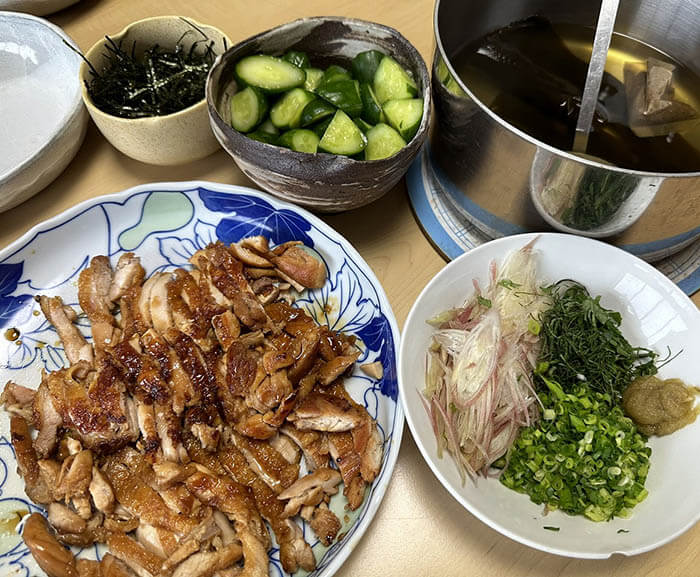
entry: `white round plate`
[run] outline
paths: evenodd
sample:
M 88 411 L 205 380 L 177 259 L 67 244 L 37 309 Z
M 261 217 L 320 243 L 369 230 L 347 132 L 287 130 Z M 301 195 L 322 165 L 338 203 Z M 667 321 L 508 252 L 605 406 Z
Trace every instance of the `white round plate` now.
M 681 534 L 700 519 L 700 420 L 667 437 L 651 438 L 649 444 L 652 448 L 651 465 L 646 485 L 650 496 L 633 509 L 630 518 L 598 523 L 556 511 L 543 516 L 543 506 L 532 503 L 527 496 L 508 489 L 495 478 L 479 478 L 476 484 L 468 480 L 463 486 L 451 456 L 446 452 L 441 460 L 437 457 L 435 436 L 420 397 L 424 387 L 425 359 L 433 330 L 425 321 L 441 311 L 461 305 L 472 292 L 472 279 L 476 278 L 486 286 L 490 261 L 502 262 L 506 255 L 538 237 L 534 247 L 537 253 L 539 275 L 545 285 L 567 277 L 581 282 L 595 295 L 601 295 L 601 304 L 623 314 L 622 332 L 633 345 L 652 347 L 663 356 L 667 350 L 683 352 L 659 371 L 662 378 L 679 377 L 689 384 L 700 385 L 700 311 L 676 285 L 647 263 L 613 246 L 594 240 L 562 234 L 546 233 L 511 236 L 488 242 L 458 257 L 439 272 L 423 290 L 411 310 L 404 327 L 399 358 L 399 388 L 408 423 L 421 453 L 440 482 L 468 511 L 499 532 L 526 545 L 551 553 L 579 558 L 606 558 L 615 553 L 633 555 L 656 548 Z M 548 530 L 544 527 L 559 527 L 559 532 Z
M 381 472 L 368 490 L 362 507 L 356 512 L 344 511 L 345 500 L 340 493 L 330 503 L 341 521 L 344 537 L 326 550 L 307 527 L 302 527 L 317 559 L 317 570 L 311 575 L 329 577 L 341 566 L 369 525 L 385 493 L 398 454 L 403 426 L 403 411 L 397 400 L 396 350 L 399 336 L 395 318 L 380 283 L 364 260 L 342 236 L 312 214 L 249 188 L 201 182 L 145 184 L 116 194 L 89 200 L 37 226 L 0 253 L 0 383 L 12 381 L 35 388 L 39 384 L 41 370 L 54 370 L 64 365 L 64 355 L 56 334 L 40 313 L 33 297 L 38 294 L 60 295 L 67 304 L 77 305 L 77 276 L 94 255 L 108 255 L 114 264 L 122 252 L 133 251 L 139 256 L 148 272 L 187 265 L 190 255 L 213 241 L 234 242 L 245 236 L 263 234 L 276 244 L 295 239 L 313 248 L 328 266 L 328 281 L 322 289 L 306 292 L 296 303 L 321 323 L 358 336 L 363 353 L 357 365 L 380 360 L 385 371 L 382 380 L 372 379 L 358 370 L 345 383 L 350 393 L 376 420 L 385 442 Z M 11 511 L 39 509 L 26 498 L 9 438 L 9 420 L 4 412 L 0 416 L 0 518 Z M 19 536 L 0 533 L 0 575 L 42 575 Z M 270 575 L 284 575 L 279 560 L 279 549 L 270 550 Z M 9 327 L 18 329 L 21 335 L 15 343 L 1 337 Z M 80 551 L 79 556 L 95 559 L 102 553 L 95 546 Z

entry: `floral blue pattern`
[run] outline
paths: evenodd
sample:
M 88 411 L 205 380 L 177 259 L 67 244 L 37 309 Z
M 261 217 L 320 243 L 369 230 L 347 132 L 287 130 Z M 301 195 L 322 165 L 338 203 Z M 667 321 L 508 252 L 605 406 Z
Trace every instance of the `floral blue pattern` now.
M 0 378 L 35 387 L 39 383 L 41 370 L 52 371 L 65 365 L 65 355 L 55 332 L 42 315 L 33 297 L 40 294 L 58 295 L 77 309 L 76 277 L 94 255 L 107 254 L 114 262 L 121 253 L 135 246 L 147 272 L 185 266 L 196 251 L 217 240 L 229 243 L 258 233 L 266 236 L 275 244 L 298 239 L 313 249 L 327 266 L 329 279 L 324 288 L 302 294 L 296 302 L 320 323 L 357 335 L 362 362 L 381 361 L 385 373 L 381 380 L 372 379 L 358 371 L 348 380 L 348 390 L 376 419 L 385 442 L 384 462 L 378 478 L 368 491 L 362 510 L 343 527 L 346 537 L 326 550 L 303 524 L 302 528 L 317 555 L 318 567 L 313 576 L 330 576 L 350 552 L 346 544 L 352 535 L 365 530 L 382 497 L 395 462 L 403 426 L 403 414 L 397 399 L 396 354 L 398 331 L 391 309 L 375 276 L 349 243 L 318 219 L 301 210 L 248 189 L 207 183 L 173 183 L 144 186 L 84 203 L 31 231 L 0 254 L 0 329 L 15 328 L 20 332 L 17 340 L 0 339 Z M 8 418 L 0 414 L 0 515 L 10 507 L 34 511 L 41 510 L 26 499 L 9 438 Z M 41 574 L 24 544 L 17 538 L 6 548 L 0 536 L 0 574 L 35 575 Z M 284 576 L 277 546 L 270 549 L 270 575 Z M 79 551 L 80 557 L 99 558 L 99 549 L 92 547 Z M 79 328 L 89 339 L 89 325 L 79 318 Z M 146 209 L 150 205 L 159 207 L 159 215 Z M 334 504 L 342 512 L 343 502 Z M 173 207 L 170 214 L 161 207 Z

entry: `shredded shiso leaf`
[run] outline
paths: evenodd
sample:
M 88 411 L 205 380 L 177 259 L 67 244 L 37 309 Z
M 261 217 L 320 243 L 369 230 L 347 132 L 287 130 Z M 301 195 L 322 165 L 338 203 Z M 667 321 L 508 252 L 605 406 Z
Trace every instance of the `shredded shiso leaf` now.
M 539 317 L 541 346 L 540 361 L 548 363 L 548 377 L 565 387 L 585 380 L 591 389 L 608 395 L 611 402 L 618 402 L 624 390 L 631 381 L 638 377 L 656 374 L 657 370 L 656 361 L 659 355 L 654 351 L 641 347 L 634 347 L 625 339 L 620 330 L 622 318 L 619 312 L 607 309 L 600 305 L 600 296 L 592 297 L 584 286 L 574 281 L 564 280 L 543 289 L 551 300 L 550 307 Z

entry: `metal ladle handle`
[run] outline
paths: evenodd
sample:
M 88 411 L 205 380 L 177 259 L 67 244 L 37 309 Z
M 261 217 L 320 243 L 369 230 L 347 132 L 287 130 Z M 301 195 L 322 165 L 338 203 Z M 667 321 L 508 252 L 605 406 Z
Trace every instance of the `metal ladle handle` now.
M 575 132 L 572 150 L 577 153 L 585 153 L 604 72 L 609 48 L 619 5 L 619 0 L 602 0 L 592 51 Z

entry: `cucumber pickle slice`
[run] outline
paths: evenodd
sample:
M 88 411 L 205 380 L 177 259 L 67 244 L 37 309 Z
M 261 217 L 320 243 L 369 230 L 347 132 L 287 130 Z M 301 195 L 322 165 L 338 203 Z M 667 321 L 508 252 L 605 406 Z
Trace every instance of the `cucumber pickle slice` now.
M 333 154 L 341 154 L 350 156 L 362 152 L 367 144 L 367 139 L 363 133 L 347 114 L 341 110 L 338 110 L 325 131 L 319 143 L 320 149 Z
M 386 56 L 380 62 L 373 80 L 373 87 L 377 98 L 382 105 L 389 100 L 409 99 L 417 95 L 417 87 L 415 82 L 401 66 L 392 57 Z
M 287 91 L 302 85 L 306 78 L 305 71 L 279 58 L 265 55 L 253 55 L 242 59 L 235 65 L 235 73 L 246 85 L 253 86 L 272 93 Z
M 364 160 L 376 160 L 391 157 L 402 149 L 407 143 L 396 130 L 384 123 L 380 123 L 366 131 L 367 145 L 364 151 Z
M 249 132 L 262 121 L 268 109 L 265 97 L 258 89 L 251 86 L 249 86 L 233 95 L 230 100 L 231 125 L 237 130 L 241 132 Z
M 389 124 L 398 131 L 403 138 L 408 141 L 415 135 L 421 123 L 423 111 L 423 100 L 418 98 L 414 99 L 391 100 L 386 102 L 383 106 L 384 113 Z
M 270 111 L 270 119 L 275 126 L 282 130 L 300 127 L 302 114 L 305 106 L 315 98 L 313 94 L 301 88 L 296 88 L 284 94 L 275 104 Z
M 294 129 L 284 133 L 280 136 L 279 143 L 281 146 L 285 146 L 295 151 L 309 153 L 313 154 L 317 152 L 318 146 L 320 140 L 316 133 L 308 129 Z

